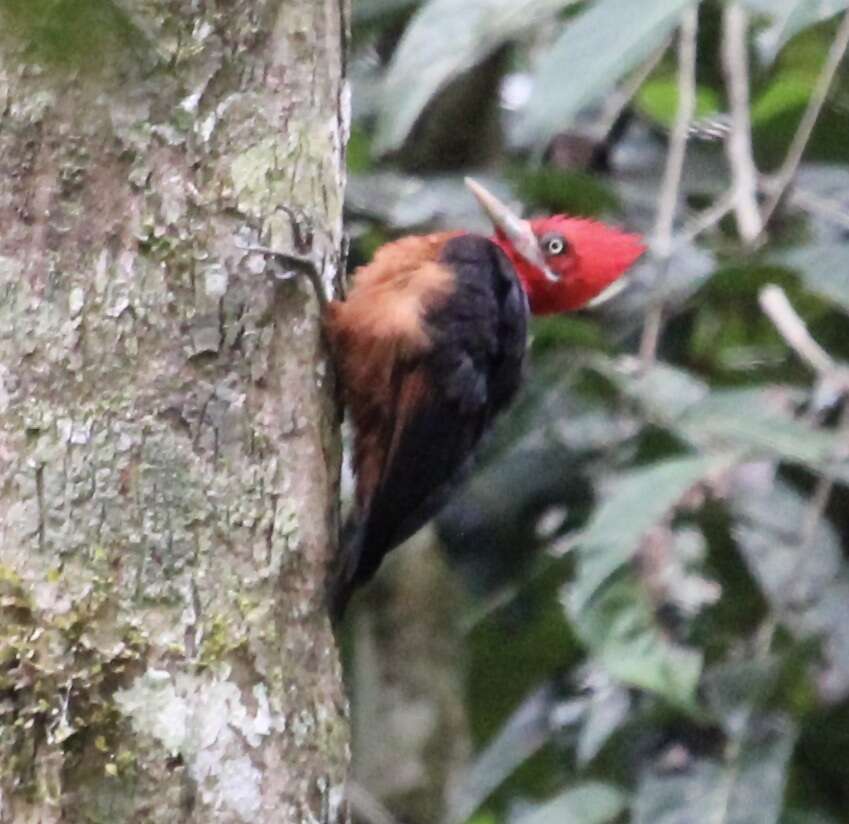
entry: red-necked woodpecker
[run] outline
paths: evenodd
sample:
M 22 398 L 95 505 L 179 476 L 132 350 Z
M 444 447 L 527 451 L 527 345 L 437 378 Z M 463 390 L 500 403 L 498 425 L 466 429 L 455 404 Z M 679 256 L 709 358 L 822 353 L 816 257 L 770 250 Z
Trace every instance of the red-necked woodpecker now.
M 354 429 L 354 468 L 357 482 L 356 500 L 343 533 L 340 560 L 331 584 L 331 612 L 339 620 L 353 591 L 373 576 L 387 553 L 410 536 L 437 512 L 496 415 L 508 405 L 521 385 L 529 314 L 555 314 L 585 307 L 611 288 L 645 250 L 642 239 L 593 220 L 556 216 L 522 221 L 477 182 L 466 182 L 495 227 L 492 238 L 457 231 L 408 237 L 381 246 L 371 263 L 356 270 L 347 300 L 328 303 L 324 323 Z

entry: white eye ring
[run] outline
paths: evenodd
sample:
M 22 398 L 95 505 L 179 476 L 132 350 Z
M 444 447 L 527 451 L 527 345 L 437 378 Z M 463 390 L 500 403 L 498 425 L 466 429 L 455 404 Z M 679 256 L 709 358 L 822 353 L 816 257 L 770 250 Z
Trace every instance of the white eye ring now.
M 563 239 L 558 237 L 554 237 L 549 239 L 546 243 L 546 254 L 554 256 L 561 254 L 565 248 L 565 243 Z

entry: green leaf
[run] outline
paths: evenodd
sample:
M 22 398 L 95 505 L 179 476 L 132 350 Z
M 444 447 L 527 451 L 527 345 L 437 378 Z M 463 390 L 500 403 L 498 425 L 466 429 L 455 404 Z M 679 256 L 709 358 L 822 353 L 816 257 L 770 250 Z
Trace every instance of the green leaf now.
M 707 385 L 690 372 L 663 362 L 655 363 L 649 370 L 640 369 L 635 361 L 625 358 L 614 361 L 600 357 L 593 360 L 592 367 L 610 381 L 627 398 L 636 402 L 650 418 L 662 424 L 682 414 L 702 400 L 708 395 L 709 390 Z
M 840 438 L 832 432 L 818 430 L 798 421 L 772 403 L 770 389 L 750 388 L 749 389 L 716 391 L 686 411 L 674 423 L 674 427 L 691 442 L 704 448 L 745 448 L 756 454 L 777 456 L 789 462 L 803 464 L 820 471 L 829 470 L 840 448 Z
M 712 824 L 776 824 L 780 819 L 789 761 L 796 738 L 796 730 L 793 724 L 781 715 L 755 717 L 750 720 L 744 734 L 727 748 L 729 754 L 724 762 L 707 759 L 692 760 L 685 769 L 672 772 L 664 772 L 656 768 L 649 770 L 640 783 L 633 818 L 635 824 L 689 824 L 695 820 Z
M 547 743 L 552 735 L 551 715 L 556 701 L 555 690 L 550 682 L 527 696 L 481 752 L 477 754 L 458 781 L 454 782 L 448 797 L 444 819 L 447 824 L 457 824 L 464 821 L 480 807 L 501 784 L 505 781 L 524 763 Z M 558 707 L 561 715 L 570 713 L 577 723 L 584 713 L 585 703 L 583 699 L 574 699 L 568 709 L 562 702 Z
M 761 32 L 757 39 L 757 44 L 763 59 L 771 62 L 786 43 L 797 34 L 809 27 L 825 20 L 849 8 L 849 0 L 744 0 L 744 4 L 755 14 L 767 16 L 771 22 L 768 28 Z
M 600 586 L 591 602 L 584 602 L 566 587 L 565 600 L 578 634 L 607 672 L 620 682 L 656 693 L 674 705 L 688 712 L 695 712 L 694 698 L 702 667 L 702 653 L 674 643 L 657 623 L 654 608 L 643 588 L 631 574 L 624 572 Z
M 560 795 L 529 813 L 516 819 L 516 824 L 604 824 L 617 818 L 625 808 L 626 796 L 621 790 L 611 785 L 598 782 L 586 782 L 572 787 Z
M 585 719 L 581 727 L 576 748 L 576 755 L 579 766 L 583 768 L 593 760 L 609 739 L 628 719 L 631 703 L 628 691 L 615 683 L 607 683 L 599 689 L 594 690 L 587 704 Z
M 727 457 L 690 457 L 663 462 L 632 472 L 620 480 L 595 514 L 577 547 L 578 561 L 575 580 L 565 589 L 564 600 L 578 635 L 608 672 L 620 681 L 658 693 L 677 705 L 691 709 L 701 667 L 701 654 L 672 643 L 656 622 L 653 607 L 642 587 L 627 568 L 648 531 L 669 516 L 686 492 L 707 475 L 727 464 Z
M 778 74 L 753 103 L 751 115 L 754 128 L 767 127 L 770 122 L 787 114 L 801 111 L 806 105 L 815 86 L 816 76 L 806 74 L 796 71 L 786 71 Z
M 781 481 L 773 482 L 769 474 L 764 480 L 742 474 L 735 483 L 735 493 L 730 501 L 736 518 L 735 537 L 746 564 L 779 620 L 800 640 L 817 639 L 823 641 L 824 666 L 819 685 L 829 696 L 844 696 L 849 693 L 849 624 L 846 620 L 846 605 L 849 601 L 849 568 L 843 559 L 840 539 L 830 522 L 821 518 L 812 529 L 810 522 L 810 503 L 791 487 Z
M 594 515 L 578 545 L 580 563 L 578 576 L 570 588 L 576 608 L 580 611 L 588 604 L 606 580 L 631 561 L 646 533 L 668 516 L 687 491 L 707 475 L 726 464 L 727 458 L 705 457 L 687 457 L 656 463 L 646 468 L 633 471 L 623 476 Z
M 777 265 L 796 271 L 799 275 L 805 288 L 849 312 L 849 246 L 844 243 L 832 243 L 806 246 L 771 255 L 770 260 Z
M 636 96 L 637 106 L 641 113 L 665 127 L 671 127 L 674 122 L 678 108 L 678 80 L 672 76 L 653 78 L 644 84 Z M 721 111 L 721 103 L 717 91 L 707 86 L 699 85 L 696 90 L 696 118 L 706 118 Z
M 814 428 L 794 418 L 787 408 L 793 392 L 787 387 L 771 386 L 708 392 L 706 386 L 687 372 L 659 363 L 646 372 L 633 373 L 599 357 L 593 366 L 613 383 L 625 396 L 636 401 L 652 421 L 673 431 L 699 449 L 707 452 L 720 453 L 743 451 L 753 456 L 774 456 L 791 463 L 801 464 L 840 480 L 849 477 L 849 462 L 840 436 L 834 432 Z
M 748 659 L 724 661 L 712 667 L 706 674 L 704 680 L 704 696 L 709 709 L 720 724 L 728 736 L 737 737 L 743 733 L 750 720 L 754 709 L 763 707 L 775 686 L 780 662 L 775 658 Z
M 567 23 L 562 34 L 542 59 L 536 72 L 532 96 L 518 126 L 518 141 L 525 144 L 544 143 L 556 132 L 569 125 L 577 113 L 607 92 L 626 74 L 637 66 L 662 44 L 678 23 L 682 12 L 698 0 L 642 0 L 638 3 L 628 0 L 597 0 L 582 13 Z
M 403 142 L 427 104 L 444 86 L 463 72 L 471 69 L 504 43 L 519 36 L 536 24 L 549 18 L 576 0 L 430 0 L 413 17 L 393 57 L 385 83 L 376 139 L 376 149 L 382 153 L 398 148 Z
M 549 213 L 565 213 L 576 216 L 596 217 L 606 212 L 616 211 L 620 205 L 616 196 L 606 182 L 591 174 L 575 171 L 565 171 L 547 166 L 543 168 L 527 168 L 517 169 L 514 175 L 517 184 L 516 189 L 523 202 L 532 204 Z

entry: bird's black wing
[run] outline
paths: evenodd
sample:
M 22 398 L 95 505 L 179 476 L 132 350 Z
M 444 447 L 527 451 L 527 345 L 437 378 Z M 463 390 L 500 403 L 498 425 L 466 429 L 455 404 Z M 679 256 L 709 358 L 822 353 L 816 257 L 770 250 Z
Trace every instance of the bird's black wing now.
M 387 437 L 390 444 L 381 478 L 365 512 L 355 513 L 345 531 L 343 552 L 344 566 L 335 582 L 334 611 L 338 617 L 354 589 L 372 577 L 387 552 L 412 535 L 438 511 L 452 487 L 462 475 L 479 440 L 495 415 L 510 401 L 520 385 L 525 349 L 528 311 L 526 297 L 506 256 L 489 239 L 463 234 L 446 242 L 438 262 L 452 270 L 457 285 L 450 297 L 432 309 L 425 318 L 432 345 L 423 355 L 397 363 L 393 377 L 394 412 Z

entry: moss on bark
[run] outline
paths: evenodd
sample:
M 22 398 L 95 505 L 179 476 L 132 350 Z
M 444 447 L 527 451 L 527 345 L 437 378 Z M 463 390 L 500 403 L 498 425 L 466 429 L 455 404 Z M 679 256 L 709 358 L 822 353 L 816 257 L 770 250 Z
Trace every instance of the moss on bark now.
M 336 650 L 323 607 L 323 576 L 335 535 L 338 440 L 332 385 L 309 284 L 276 284 L 268 261 L 242 251 L 241 244 L 261 242 L 297 252 L 313 249 L 329 287 L 341 263 L 343 162 L 347 101 L 342 50 L 347 36 L 344 0 L 244 0 L 202 8 L 156 0 L 133 5 L 87 0 L 74 26 L 60 26 L 66 5 L 3 4 L 0 43 L 0 178 L 10 183 L 0 191 L 0 611 L 0 823 L 35 821 L 343 821 L 342 790 L 347 760 L 347 725 Z

